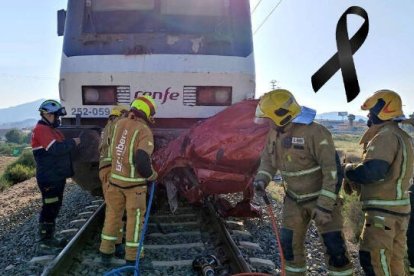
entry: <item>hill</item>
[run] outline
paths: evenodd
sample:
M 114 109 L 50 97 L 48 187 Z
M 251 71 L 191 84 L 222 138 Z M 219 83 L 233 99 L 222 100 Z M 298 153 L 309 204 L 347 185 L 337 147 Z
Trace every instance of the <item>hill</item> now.
M 346 115 L 343 117 L 338 115 L 338 111 L 334 111 L 332 112 L 328 112 L 317 114 L 316 117 L 317 120 L 322 120 L 339 121 L 348 120 Z M 367 116 L 355 115 L 356 118 L 355 121 L 359 121 L 360 119 L 364 121 L 367 121 Z
M 39 113 L 38 109 L 40 105 L 44 100 L 45 99 L 40 99 L 35 101 L 26 103 L 19 105 L 7 108 L 4 108 L 0 109 L 0 124 L 2 124 L 14 122 L 20 122 L 29 119 L 38 119 L 39 117 Z
M 34 126 L 36 122 L 39 118 L 39 113 L 38 109 L 40 105 L 45 99 L 40 99 L 35 101 L 26 103 L 19 105 L 7 108 L 0 108 L 0 129 L 13 128 L 19 128 L 30 127 Z
M 21 121 L 16 122 L 12 122 L 0 124 L 0 129 L 9 129 L 16 128 L 20 129 L 27 128 L 33 128 L 36 124 L 38 120 L 33 118 L 32 119 L 28 119 Z

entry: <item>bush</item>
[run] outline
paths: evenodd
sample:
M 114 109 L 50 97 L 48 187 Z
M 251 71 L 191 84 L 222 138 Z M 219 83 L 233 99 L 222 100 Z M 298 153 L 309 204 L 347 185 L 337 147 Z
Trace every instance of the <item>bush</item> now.
M 17 143 L 17 144 L 21 143 L 22 140 L 24 135 L 23 132 L 17 129 L 12 129 L 6 133 L 5 136 L 8 142 Z
M 24 181 L 28 179 L 29 179 L 35 175 L 35 169 L 33 168 L 22 165 L 23 164 L 14 163 L 6 168 L 5 172 L 3 176 L 5 179 L 13 184 L 16 184 Z
M 4 186 L 13 185 L 24 181 L 31 178 L 31 177 L 35 176 L 35 169 L 36 167 L 33 155 L 31 151 L 24 151 L 20 157 L 13 163 L 8 166 L 7 167 L 2 177 L 3 181 L 0 185 L 2 185 L 4 181 Z
M 0 154 L 3 155 L 11 155 L 13 150 L 13 148 L 10 144 L 6 143 L 1 143 L 0 146 Z
M 36 165 L 32 151 L 28 150 L 24 150 L 22 154 L 20 156 L 16 161 L 16 163 L 20 164 L 27 167 L 34 168 L 36 167 Z
M 0 191 L 2 191 L 6 189 L 11 186 L 11 183 L 4 178 L 4 176 L 3 176 L 1 177 L 0 178 Z

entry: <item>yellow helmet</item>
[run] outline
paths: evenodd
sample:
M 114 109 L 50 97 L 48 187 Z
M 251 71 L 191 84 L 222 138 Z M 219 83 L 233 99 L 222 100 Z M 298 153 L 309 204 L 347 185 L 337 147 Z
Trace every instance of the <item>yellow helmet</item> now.
M 121 116 L 123 112 L 128 112 L 129 109 L 128 106 L 124 105 L 118 105 L 113 107 L 110 113 L 110 116 L 115 116 L 117 117 Z
M 144 96 L 140 96 L 135 99 L 131 104 L 131 109 L 135 108 L 136 109 L 143 112 L 146 116 L 147 119 L 151 122 L 153 122 L 153 116 L 154 116 L 156 112 L 157 106 L 154 100 L 151 96 L 145 95 Z
M 296 101 L 294 97 L 288 90 L 281 89 L 277 89 L 267 93 L 262 96 L 256 109 L 256 117 L 261 118 L 268 118 L 272 120 L 277 126 L 284 126 L 290 122 L 296 117 L 297 117 L 301 110 L 301 108 Z
M 376 115 L 380 119 L 384 121 L 392 119 L 403 115 L 402 106 L 402 102 L 400 96 L 396 92 L 389 90 L 380 90 L 376 92 L 372 96 L 367 99 L 361 107 L 362 110 L 368 110 Z

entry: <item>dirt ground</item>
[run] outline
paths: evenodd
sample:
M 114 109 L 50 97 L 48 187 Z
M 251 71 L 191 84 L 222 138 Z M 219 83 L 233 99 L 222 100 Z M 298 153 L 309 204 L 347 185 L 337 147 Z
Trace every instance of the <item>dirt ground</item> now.
M 0 154 L 0 175 L 2 175 L 7 166 L 8 165 L 15 161 L 17 158 L 18 157 L 1 156 Z

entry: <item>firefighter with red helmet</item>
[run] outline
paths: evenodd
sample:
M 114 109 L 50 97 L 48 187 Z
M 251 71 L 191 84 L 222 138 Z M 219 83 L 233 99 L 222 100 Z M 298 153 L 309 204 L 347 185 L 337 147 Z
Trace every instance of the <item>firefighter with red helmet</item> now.
M 65 244 L 54 237 L 55 229 L 55 221 L 62 204 L 64 188 L 66 183 L 66 178 L 71 177 L 73 173 L 71 158 L 70 153 L 80 142 L 80 138 L 65 139 L 62 133 L 56 128 L 60 126 L 60 116 L 66 116 L 65 108 L 58 102 L 54 100 L 46 100 L 40 105 L 39 109 L 42 119 L 39 120 L 33 131 L 31 142 L 34 158 L 36 162 L 36 175 L 37 183 L 42 195 L 42 207 L 39 219 L 39 235 L 40 239 L 38 249 L 38 254 L 54 254 Z
M 121 220 L 125 210 L 127 214 L 126 231 L 125 258 L 128 265 L 134 265 L 143 221 L 146 209 L 146 202 L 147 182 L 156 179 L 157 174 L 152 167 L 151 158 L 154 148 L 153 134 L 148 125 L 154 122 L 153 118 L 157 107 L 152 97 L 148 96 L 142 96 L 137 98 L 133 101 L 127 118 L 120 119 L 115 125 L 111 141 L 110 150 L 112 162 L 109 184 L 105 192 L 105 198 L 107 206 L 104 226 L 102 231 L 100 251 L 103 263 L 110 261 L 115 250 L 115 243 L 118 238 L 118 233 L 121 224 Z
M 406 252 L 406 235 L 410 212 L 410 199 L 407 191 L 410 185 L 413 171 L 413 152 L 411 138 L 406 132 L 399 127 L 398 122 L 403 115 L 401 98 L 396 92 L 389 90 L 380 90 L 366 100 L 360 109 L 369 111 L 368 129 L 364 134 L 360 142 L 364 146 L 362 162 L 357 164 L 345 164 L 345 175 L 344 188 L 349 193 L 355 190 L 360 194 L 360 199 L 365 216 L 364 228 L 361 236 L 359 256 L 361 265 L 367 275 L 406 275 L 404 269 L 404 259 Z
M 284 200 L 283 215 L 283 222 L 281 232 L 281 241 L 283 253 L 286 262 L 285 269 L 286 275 L 305 275 L 307 270 L 304 246 L 304 242 L 309 223 L 313 219 L 322 238 L 325 249 L 329 275 L 352 275 L 353 271 L 342 233 L 343 219 L 341 214 L 342 200 L 338 195 L 342 178 L 338 173 L 338 167 L 340 173 L 340 164 L 331 135 L 325 127 L 313 121 L 316 114 L 315 110 L 299 106 L 294 97 L 288 90 L 278 89 L 262 95 L 256 110 L 256 119 L 266 118 L 271 120 L 271 126 L 265 147 L 262 153 L 260 165 L 253 183 L 256 195 L 264 195 L 266 187 L 279 169 L 285 182 L 286 195 Z

